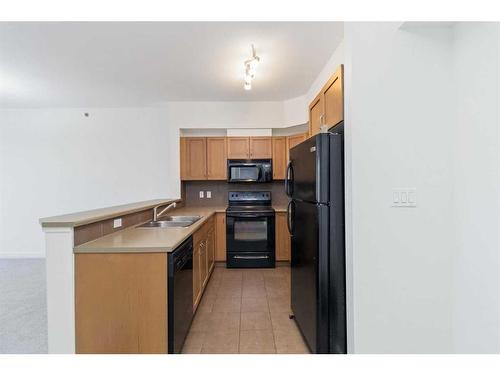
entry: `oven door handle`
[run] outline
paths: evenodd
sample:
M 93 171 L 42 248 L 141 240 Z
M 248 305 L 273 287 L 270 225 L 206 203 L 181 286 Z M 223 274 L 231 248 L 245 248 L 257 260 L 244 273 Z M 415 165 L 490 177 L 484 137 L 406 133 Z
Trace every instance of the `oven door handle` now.
M 232 257 L 235 259 L 269 259 L 269 256 L 242 256 L 236 255 Z

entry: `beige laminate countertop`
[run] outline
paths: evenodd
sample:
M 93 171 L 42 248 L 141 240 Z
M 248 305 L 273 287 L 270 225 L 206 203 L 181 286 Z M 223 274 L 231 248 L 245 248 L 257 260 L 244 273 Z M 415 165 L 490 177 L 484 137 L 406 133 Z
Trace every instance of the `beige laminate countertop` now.
M 205 223 L 208 218 L 217 212 L 225 212 L 226 206 L 218 206 L 216 207 L 185 207 L 169 211 L 168 215 L 198 215 L 203 217 L 190 226 L 185 228 L 174 227 L 168 228 L 139 228 L 136 226 L 119 231 L 75 247 L 74 248 L 74 253 L 98 253 L 147 252 L 171 252 L 187 238 Z
M 111 218 L 121 215 L 125 215 L 152 208 L 156 206 L 169 204 L 173 202 L 180 202 L 182 199 L 158 199 L 139 202 L 129 204 L 110 207 L 74 213 L 57 216 L 42 218 L 38 220 L 43 227 L 75 227 Z
M 285 206 L 277 205 L 273 205 L 273 207 L 276 213 L 277 212 L 287 212 L 287 207 Z

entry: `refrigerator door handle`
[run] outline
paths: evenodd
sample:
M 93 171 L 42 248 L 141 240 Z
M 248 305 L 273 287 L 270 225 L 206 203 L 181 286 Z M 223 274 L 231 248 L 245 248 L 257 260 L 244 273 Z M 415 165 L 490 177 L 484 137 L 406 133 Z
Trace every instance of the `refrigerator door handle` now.
M 285 181 L 285 190 L 286 194 L 288 197 L 292 197 L 293 191 L 293 170 L 292 163 L 293 162 L 289 161 L 286 172 Z
M 293 235 L 294 227 L 293 218 L 294 212 L 294 208 L 295 204 L 293 200 L 292 200 L 288 203 L 287 210 L 287 225 L 290 235 Z

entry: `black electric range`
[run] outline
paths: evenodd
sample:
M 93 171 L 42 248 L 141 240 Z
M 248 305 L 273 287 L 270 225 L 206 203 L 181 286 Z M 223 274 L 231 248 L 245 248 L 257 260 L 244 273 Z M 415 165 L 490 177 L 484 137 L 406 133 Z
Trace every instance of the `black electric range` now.
M 228 207 L 226 210 L 226 237 L 227 245 L 226 264 L 228 268 L 271 268 L 275 267 L 275 212 L 271 204 L 271 192 L 267 191 L 231 191 L 228 197 Z

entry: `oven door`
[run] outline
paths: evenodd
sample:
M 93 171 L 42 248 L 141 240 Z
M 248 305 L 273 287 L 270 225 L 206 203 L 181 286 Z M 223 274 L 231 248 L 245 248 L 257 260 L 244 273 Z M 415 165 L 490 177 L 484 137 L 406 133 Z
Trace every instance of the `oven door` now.
M 227 225 L 226 229 L 227 239 L 227 252 L 261 253 L 264 252 L 274 253 L 275 234 L 274 215 L 273 213 L 227 213 Z

